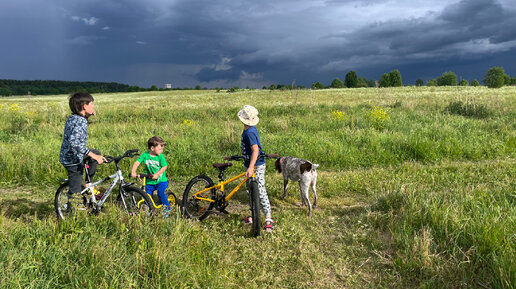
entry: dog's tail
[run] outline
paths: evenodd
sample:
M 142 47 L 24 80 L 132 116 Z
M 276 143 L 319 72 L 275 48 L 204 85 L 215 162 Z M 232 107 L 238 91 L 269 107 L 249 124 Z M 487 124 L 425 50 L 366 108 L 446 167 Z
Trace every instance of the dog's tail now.
M 275 167 L 278 173 L 281 173 L 282 172 L 281 165 L 281 158 L 278 158 L 275 163 Z

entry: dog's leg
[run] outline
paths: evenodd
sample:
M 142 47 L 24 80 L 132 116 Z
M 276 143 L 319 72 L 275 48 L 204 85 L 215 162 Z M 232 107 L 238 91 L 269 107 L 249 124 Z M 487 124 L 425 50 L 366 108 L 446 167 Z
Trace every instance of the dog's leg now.
M 305 205 L 305 203 L 307 204 L 309 213 L 308 214 L 309 217 L 312 217 L 312 206 L 309 199 L 309 188 L 308 184 L 302 181 L 300 181 L 300 189 L 301 193 L 302 205 Z
M 281 197 L 282 199 L 286 198 L 288 185 L 288 179 L 286 178 L 284 178 L 284 193 L 282 197 Z
M 315 179 L 311 182 L 311 186 L 310 184 L 314 197 L 313 208 L 315 209 L 317 205 L 318 195 L 317 197 L 316 188 L 316 178 L 313 178 Z

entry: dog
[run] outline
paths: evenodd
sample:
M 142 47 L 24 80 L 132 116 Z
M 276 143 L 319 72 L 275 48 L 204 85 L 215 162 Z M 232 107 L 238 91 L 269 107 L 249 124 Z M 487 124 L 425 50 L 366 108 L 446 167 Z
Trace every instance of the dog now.
M 288 180 L 299 181 L 302 205 L 307 204 L 309 212 L 307 216 L 312 217 L 312 206 L 315 210 L 317 203 L 317 199 L 318 199 L 316 191 L 317 173 L 316 169 L 320 166 L 318 164 L 314 164 L 306 160 L 293 157 L 282 157 L 277 159 L 275 163 L 276 170 L 283 175 L 284 181 L 284 193 L 282 199 L 286 197 L 288 184 Z M 309 187 L 311 188 L 314 196 L 313 207 L 310 202 L 309 197 Z

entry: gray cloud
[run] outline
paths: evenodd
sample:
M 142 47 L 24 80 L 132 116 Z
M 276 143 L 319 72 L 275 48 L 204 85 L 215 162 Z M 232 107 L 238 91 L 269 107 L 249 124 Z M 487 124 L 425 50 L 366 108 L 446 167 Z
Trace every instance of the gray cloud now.
M 309 85 L 316 81 L 330 82 L 335 77 L 343 78 L 346 72 L 353 69 L 361 76 L 378 79 L 382 73 L 399 67 L 408 80 L 433 73 L 437 76 L 444 71 L 465 68 L 476 71 L 477 78 L 481 78 L 490 66 L 500 65 L 500 56 L 516 51 L 516 11 L 510 6 L 512 0 L 424 1 L 420 0 L 374 1 L 310 1 L 306 0 L 268 1 L 144 0 L 81 0 L 64 2 L 56 0 L 30 0 L 19 3 L 0 3 L 0 31 L 10 42 L 10 51 L 0 47 L 0 78 L 85 80 L 116 81 L 145 86 L 166 82 L 181 86 L 200 86 L 266 85 L 272 83 L 290 83 L 295 79 L 298 84 Z M 505 65 L 506 73 L 516 73 L 515 68 Z

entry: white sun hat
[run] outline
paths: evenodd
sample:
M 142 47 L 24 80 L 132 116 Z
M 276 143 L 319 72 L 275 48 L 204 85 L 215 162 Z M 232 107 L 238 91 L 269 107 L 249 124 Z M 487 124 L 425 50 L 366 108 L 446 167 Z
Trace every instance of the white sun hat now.
M 250 126 L 254 126 L 259 123 L 258 111 L 256 108 L 250 105 L 244 105 L 243 109 L 242 109 L 238 112 L 238 116 L 241 121 L 246 125 Z

